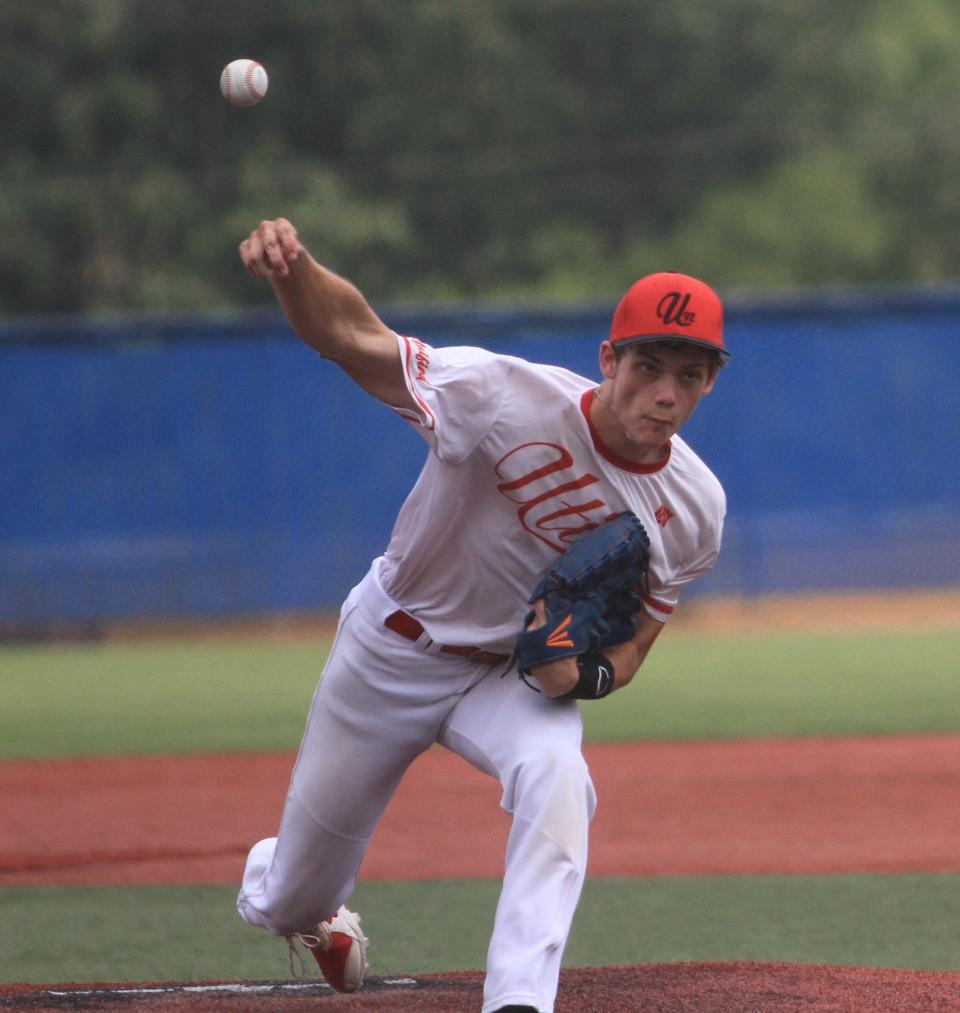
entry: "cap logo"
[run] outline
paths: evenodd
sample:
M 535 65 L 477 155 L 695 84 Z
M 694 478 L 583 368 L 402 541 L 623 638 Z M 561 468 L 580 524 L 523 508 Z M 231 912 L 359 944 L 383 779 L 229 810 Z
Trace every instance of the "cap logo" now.
M 696 313 L 686 310 L 691 297 L 690 293 L 671 292 L 665 295 L 660 301 L 657 307 L 657 316 L 667 325 L 677 325 L 683 327 L 689 327 L 695 322 Z

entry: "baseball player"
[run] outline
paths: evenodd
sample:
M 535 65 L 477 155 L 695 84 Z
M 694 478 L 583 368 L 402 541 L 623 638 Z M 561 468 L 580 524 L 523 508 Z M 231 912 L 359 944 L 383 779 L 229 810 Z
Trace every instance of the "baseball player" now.
M 375 827 L 409 764 L 437 742 L 502 783 L 502 806 L 512 817 L 502 887 L 487 957 L 482 1013 L 509 1010 L 553 1011 L 563 952 L 584 879 L 595 794 L 581 750 L 580 706 L 629 684 L 689 583 L 710 568 L 718 554 L 725 508 L 722 486 L 676 432 L 712 388 L 725 357 L 721 302 L 711 287 L 677 272 L 650 275 L 633 284 L 616 309 L 609 337 L 599 345 L 599 383 L 559 368 L 471 347 L 433 348 L 420 339 L 396 334 L 378 317 L 355 286 L 322 266 L 308 253 L 288 219 L 264 220 L 239 247 L 248 274 L 270 281 L 288 320 L 301 339 L 413 426 L 427 444 L 426 463 L 399 513 L 388 546 L 345 600 L 331 652 L 312 703 L 277 835 L 255 843 L 248 856 L 237 907 L 245 921 L 308 947 L 332 988 L 354 992 L 364 981 L 367 942 L 356 914 L 345 907 Z M 575 608 L 556 625 L 545 591 L 534 591 L 546 571 L 610 518 L 633 515 L 650 547 L 648 567 L 627 622 L 592 624 Z

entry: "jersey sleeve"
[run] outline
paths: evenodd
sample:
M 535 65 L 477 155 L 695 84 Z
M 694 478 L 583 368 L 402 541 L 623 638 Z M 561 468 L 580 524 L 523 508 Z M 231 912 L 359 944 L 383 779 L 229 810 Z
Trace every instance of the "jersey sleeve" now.
M 417 406 L 415 411 L 393 407 L 398 414 L 410 421 L 439 458 L 446 463 L 455 464 L 466 458 L 492 426 L 505 393 L 504 385 L 508 372 L 501 357 L 483 349 L 467 347 L 434 348 L 417 339 L 397 335 L 406 385 Z
M 688 566 L 657 587 L 651 589 L 651 594 L 644 597 L 644 604 L 647 611 L 651 616 L 661 622 L 666 622 L 676 609 L 681 595 L 685 588 L 697 578 L 705 574 L 711 569 L 719 555 L 719 543 L 715 543 L 713 546 L 691 561 Z
M 655 566 L 651 568 L 651 581 L 650 594 L 644 596 L 644 604 L 647 612 L 661 623 L 667 621 L 676 609 L 683 591 L 696 579 L 706 574 L 715 564 L 720 552 L 726 505 L 722 491 L 715 504 L 715 511 L 711 517 L 701 520 L 700 536 L 695 549 L 675 571 L 658 577 Z

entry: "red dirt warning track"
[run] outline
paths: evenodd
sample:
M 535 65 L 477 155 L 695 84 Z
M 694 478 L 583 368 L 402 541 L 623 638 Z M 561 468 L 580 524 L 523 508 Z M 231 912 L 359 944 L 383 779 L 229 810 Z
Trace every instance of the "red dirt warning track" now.
M 960 871 L 960 734 L 846 739 L 758 740 L 723 742 L 601 744 L 585 749 L 601 801 L 591 837 L 591 875 Z M 236 883 L 249 845 L 275 831 L 294 756 L 285 753 L 28 761 L 0 763 L 0 885 L 74 883 Z M 498 809 L 498 785 L 446 751 L 435 748 L 416 761 L 376 834 L 362 873 L 368 879 L 499 877 L 509 819 Z

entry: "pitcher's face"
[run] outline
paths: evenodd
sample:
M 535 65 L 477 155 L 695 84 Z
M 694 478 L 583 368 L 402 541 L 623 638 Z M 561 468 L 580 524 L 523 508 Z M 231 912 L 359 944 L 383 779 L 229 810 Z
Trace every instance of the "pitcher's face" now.
M 610 342 L 604 341 L 600 350 L 600 364 L 605 380 L 601 387 L 601 401 L 619 423 L 620 439 L 611 445 L 631 459 L 652 461 L 662 454 L 668 441 L 692 415 L 701 397 L 712 389 L 717 373 L 716 358 L 709 350 L 690 344 L 675 342 L 643 342 L 627 347 L 619 357 Z M 601 430 L 605 438 L 612 432 L 612 427 L 604 425 Z

